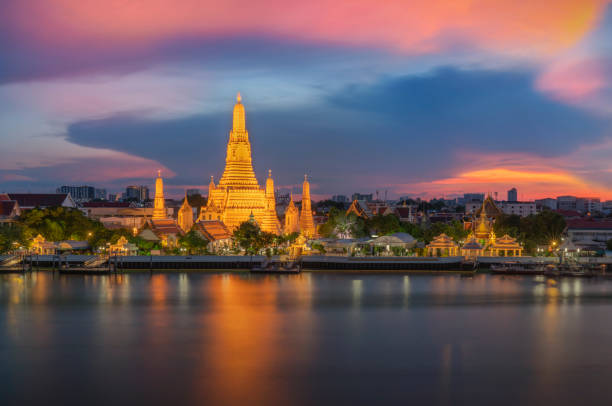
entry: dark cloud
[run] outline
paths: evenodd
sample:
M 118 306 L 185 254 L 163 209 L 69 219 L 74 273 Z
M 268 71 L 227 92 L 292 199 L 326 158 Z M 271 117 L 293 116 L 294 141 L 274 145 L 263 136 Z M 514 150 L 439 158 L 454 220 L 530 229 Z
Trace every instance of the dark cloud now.
M 319 193 L 346 193 L 384 188 L 386 184 L 417 182 L 450 176 L 458 166 L 466 167 L 466 163 L 458 161 L 455 152 L 459 149 L 475 152 L 524 152 L 546 156 L 565 154 L 585 142 L 596 140 L 610 124 L 605 120 L 548 99 L 533 90 L 530 74 L 518 72 L 468 71 L 445 68 L 420 76 L 385 78 L 371 85 L 352 85 L 313 107 L 251 112 L 247 103 L 247 125 L 251 135 L 255 166 L 261 180 L 268 168 L 273 169 L 277 184 L 298 184 L 304 172 L 310 173 Z M 195 116 L 176 120 L 154 121 L 127 114 L 100 120 L 75 123 L 69 127 L 69 141 L 80 145 L 118 150 L 159 161 L 179 175 L 169 182 L 179 184 L 205 184 L 209 174 L 220 175 L 223 166 L 226 142 L 231 123 L 231 111 L 221 114 Z

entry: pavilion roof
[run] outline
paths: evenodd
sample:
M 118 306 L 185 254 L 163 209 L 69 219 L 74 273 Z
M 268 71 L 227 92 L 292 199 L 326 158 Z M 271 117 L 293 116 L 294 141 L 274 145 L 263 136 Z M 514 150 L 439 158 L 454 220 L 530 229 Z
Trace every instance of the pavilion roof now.
M 427 245 L 428 248 L 453 248 L 458 247 L 458 244 L 452 240 L 453 239 L 444 233 L 442 233 L 433 239 L 430 244 Z

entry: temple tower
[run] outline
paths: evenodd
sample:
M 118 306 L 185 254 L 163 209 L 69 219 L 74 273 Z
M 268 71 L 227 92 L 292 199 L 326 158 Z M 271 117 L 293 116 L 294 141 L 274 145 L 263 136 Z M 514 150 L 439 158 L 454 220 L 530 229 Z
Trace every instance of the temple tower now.
M 307 179 L 307 175 L 304 175 L 304 179 L 303 186 L 300 219 L 300 230 L 302 234 L 308 237 L 315 237 L 315 232 L 314 221 L 311 208 L 310 189 L 309 183 Z
M 153 220 L 163 219 L 167 218 L 167 214 L 165 206 L 165 202 L 163 188 L 163 180 L 161 176 L 161 172 L 162 171 L 158 170 L 158 176 L 156 180 L 155 187 L 154 207 L 153 216 Z
M 266 201 L 266 209 L 261 225 L 261 229 L 264 231 L 274 233 L 278 235 L 280 226 L 276 212 L 276 207 L 274 187 L 274 182 L 271 173 L 271 169 L 268 172 L 268 177 L 266 181 L 265 195 Z
M 290 234 L 295 232 L 299 232 L 300 223 L 299 215 L 299 211 L 295 205 L 291 193 L 290 198 L 290 202 L 285 212 L 285 221 L 284 230 L 285 234 Z
M 255 176 L 252 164 L 251 147 L 248 134 L 245 123 L 245 112 L 240 93 L 238 93 L 233 112 L 233 127 L 230 133 L 226 156 L 226 166 L 218 186 L 223 187 L 243 187 L 247 186 L 259 188 L 257 180 Z
M 227 145 L 225 169 L 222 176 L 216 186 L 211 178 L 207 205 L 201 209 L 199 220 L 221 220 L 231 232 L 242 223 L 252 217 L 257 224 L 265 231 L 276 233 L 280 233 L 280 224 L 276 214 L 274 192 L 274 184 L 270 173 L 265 188 L 259 186 L 253 169 L 249 136 L 246 127 L 245 110 L 240 94 L 238 93 L 233 112 L 233 121 Z
M 180 228 L 186 233 L 190 231 L 194 223 L 193 218 L 193 210 L 188 201 L 187 197 L 187 193 L 185 193 L 184 201 L 181 207 L 178 212 L 178 216 L 177 221 Z

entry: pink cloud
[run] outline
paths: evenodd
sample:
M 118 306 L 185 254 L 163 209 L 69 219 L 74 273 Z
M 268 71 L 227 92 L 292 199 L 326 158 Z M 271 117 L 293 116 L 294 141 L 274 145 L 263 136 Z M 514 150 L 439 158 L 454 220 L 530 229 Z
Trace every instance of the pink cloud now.
M 34 181 L 35 179 L 31 177 L 23 175 L 15 174 L 5 174 L 0 177 L 3 181 Z
M 548 93 L 560 100 L 573 103 L 582 102 L 589 98 L 594 96 L 601 90 L 607 86 L 609 78 L 606 71 L 608 70 L 606 61 L 594 59 L 581 59 L 577 60 L 564 60 L 553 65 L 543 72 L 538 78 L 535 86 L 540 90 Z
M 259 35 L 361 46 L 378 46 L 405 52 L 431 52 L 445 47 L 449 42 L 464 41 L 475 46 L 498 51 L 514 50 L 523 52 L 544 53 L 556 52 L 572 45 L 591 29 L 609 0 L 550 0 L 528 1 L 502 0 L 457 0 L 445 2 L 389 0 L 385 1 L 371 0 L 314 0 L 306 2 L 230 0 L 222 1 L 183 0 L 179 2 L 168 0 L 146 0 L 136 1 L 108 0 L 102 3 L 73 0 L 58 0 L 51 2 L 24 1 L 16 2 L 6 14 L 8 23 L 17 37 L 41 44 L 63 45 L 69 47 L 84 45 L 97 48 L 137 45 L 153 47 L 161 41 L 182 36 Z

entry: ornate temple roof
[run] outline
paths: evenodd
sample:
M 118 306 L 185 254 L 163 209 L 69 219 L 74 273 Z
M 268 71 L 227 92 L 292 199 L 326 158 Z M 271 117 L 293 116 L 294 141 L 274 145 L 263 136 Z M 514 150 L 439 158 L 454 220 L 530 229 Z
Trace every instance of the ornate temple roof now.
M 472 238 L 466 242 L 463 246 L 462 249 L 465 250 L 482 250 L 483 248 L 478 242 L 475 238 Z
M 495 203 L 490 194 L 483 202 L 482 206 L 476 211 L 475 216 L 481 216 L 482 211 L 484 211 L 487 217 L 491 218 L 495 218 L 499 216 L 503 213 Z
M 500 238 L 496 238 L 491 243 L 489 248 L 496 249 L 522 249 L 521 245 L 517 241 L 515 238 L 509 236 L 506 234 Z
M 444 233 L 442 233 L 433 239 L 430 244 L 427 245 L 427 248 L 454 248 L 458 247 L 458 244 L 450 237 Z

